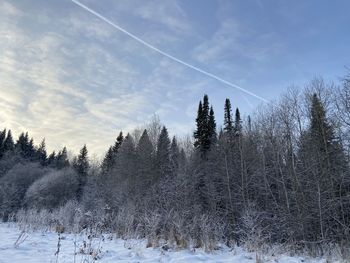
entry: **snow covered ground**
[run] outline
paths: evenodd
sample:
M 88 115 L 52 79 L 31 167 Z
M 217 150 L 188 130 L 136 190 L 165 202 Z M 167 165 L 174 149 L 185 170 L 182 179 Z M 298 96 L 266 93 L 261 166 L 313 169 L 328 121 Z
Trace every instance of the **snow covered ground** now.
M 10 263 L 25 262 L 29 263 L 50 262 L 74 262 L 78 263 L 85 262 L 136 262 L 188 262 L 192 263 L 203 262 L 224 262 L 251 263 L 256 262 L 256 257 L 255 253 L 248 253 L 239 248 L 232 250 L 228 248 L 223 248 L 212 253 L 206 253 L 202 250 L 190 251 L 191 250 L 169 251 L 165 251 L 162 249 L 146 248 L 146 242 L 143 240 L 135 240 L 127 241 L 120 239 L 112 239 L 107 236 L 103 239 L 93 239 L 91 243 L 85 235 L 61 234 L 60 250 L 57 256 L 58 233 L 54 233 L 32 232 L 21 234 L 21 230 L 14 224 L 10 224 L 0 223 L 0 263 Z M 327 261 L 324 259 L 310 259 L 303 257 L 291 257 L 284 255 L 274 256 L 263 256 L 263 262 L 274 263 L 297 263 L 305 262 L 322 263 Z M 98 251 L 97 255 L 98 259 L 94 261 L 92 256 L 84 254 L 79 252 L 82 249 L 87 251 L 90 246 L 94 252 Z M 84 248 L 84 241 L 86 246 Z M 75 256 L 75 252 L 78 252 Z

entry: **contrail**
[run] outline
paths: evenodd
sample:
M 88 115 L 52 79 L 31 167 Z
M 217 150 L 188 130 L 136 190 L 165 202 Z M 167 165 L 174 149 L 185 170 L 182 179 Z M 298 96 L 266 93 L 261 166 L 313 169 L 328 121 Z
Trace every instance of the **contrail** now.
M 241 95 L 242 97 L 252 110 L 253 108 L 254 110 L 254 107 L 250 101 L 248 99 L 242 92 Z
M 107 23 L 118 30 L 124 33 L 135 40 L 153 50 L 172 60 L 192 69 L 205 75 L 221 82 L 229 86 L 239 90 L 264 102 L 269 102 L 268 100 L 237 85 L 221 78 L 213 74 L 195 66 L 194 66 L 163 51 L 136 36 L 128 31 L 117 25 L 102 15 L 76 0 L 71 0 L 72 2 L 94 15 Z

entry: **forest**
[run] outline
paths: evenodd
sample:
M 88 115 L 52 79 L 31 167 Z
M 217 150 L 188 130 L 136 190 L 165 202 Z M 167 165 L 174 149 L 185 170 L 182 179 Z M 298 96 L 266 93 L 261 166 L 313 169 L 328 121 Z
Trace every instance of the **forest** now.
M 115 142 L 110 146 L 100 163 L 92 159 L 85 144 L 77 155 L 69 159 L 66 147 L 57 152 L 47 153 L 45 140 L 36 145 L 27 132 L 22 132 L 16 140 L 9 127 L 4 127 L 0 134 L 0 216 L 3 221 L 14 221 L 35 228 L 47 227 L 62 232 L 77 232 L 82 229 L 93 228 L 97 231 L 114 233 L 121 238 L 146 238 L 149 246 L 158 247 L 165 239 L 168 245 L 177 248 L 202 247 L 209 251 L 214 249 L 218 243 L 223 242 L 229 246 L 244 245 L 250 249 L 259 249 L 276 244 L 289 246 L 295 250 L 306 249 L 317 255 L 323 253 L 324 244 L 337 244 L 344 254 L 350 255 L 350 168 L 350 73 L 336 83 L 329 83 L 321 78 L 313 79 L 302 88 L 292 87 L 277 101 L 262 105 L 248 116 L 241 116 L 239 109 L 233 106 L 235 100 L 226 99 L 223 104 L 224 123 L 217 124 L 214 111 L 207 94 L 199 101 L 194 133 L 187 137 L 170 137 L 167 129 L 157 118 L 134 131 L 117 133 Z

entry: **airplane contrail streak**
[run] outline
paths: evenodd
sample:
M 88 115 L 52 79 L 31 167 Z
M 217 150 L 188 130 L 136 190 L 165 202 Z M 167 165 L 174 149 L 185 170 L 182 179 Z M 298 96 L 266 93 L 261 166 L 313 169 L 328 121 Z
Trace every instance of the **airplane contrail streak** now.
M 124 33 L 135 40 L 151 49 L 168 58 L 185 66 L 203 74 L 227 85 L 256 98 L 264 102 L 269 102 L 268 100 L 235 84 L 230 82 L 202 69 L 192 65 L 165 52 L 161 50 L 149 43 L 145 41 L 133 34 L 119 26 L 107 18 L 95 11 L 83 4 L 76 0 L 71 0 L 72 2 L 99 18 L 113 27 L 118 30 Z

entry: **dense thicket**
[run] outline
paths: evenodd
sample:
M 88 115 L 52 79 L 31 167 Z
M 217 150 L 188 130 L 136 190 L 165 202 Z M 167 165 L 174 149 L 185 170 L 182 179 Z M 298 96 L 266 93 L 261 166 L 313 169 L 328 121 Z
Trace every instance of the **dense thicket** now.
M 303 92 L 292 89 L 276 103 L 271 103 L 258 109 L 252 117 L 242 117 L 238 108 L 233 113 L 230 99 L 224 101 L 224 125 L 218 129 L 213 109 L 206 94 L 199 104 L 192 146 L 176 137 L 170 138 L 166 127 L 161 125 L 156 119 L 143 130 L 124 136 L 121 132 L 115 142 L 108 150 L 99 167 L 90 162 L 86 145 L 82 148 L 78 156 L 69 163 L 66 149 L 47 155 L 44 140 L 37 148 L 26 132 L 22 133 L 14 143 L 11 131 L 3 130 L 0 134 L 0 197 L 1 215 L 5 218 L 23 208 L 54 209 L 64 205 L 70 200 L 77 200 L 81 209 L 89 212 L 89 222 L 98 221 L 100 226 L 123 236 L 145 236 L 154 246 L 162 239 L 181 247 L 191 245 L 211 248 L 216 241 L 237 242 L 249 242 L 255 246 L 260 246 L 264 243 L 283 243 L 303 245 L 336 242 L 340 244 L 349 244 L 350 214 L 350 172 L 349 168 L 350 136 L 350 78 L 345 78 L 340 87 L 326 83 L 320 78 L 309 83 Z

